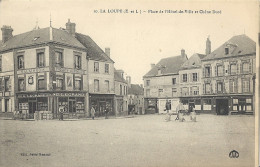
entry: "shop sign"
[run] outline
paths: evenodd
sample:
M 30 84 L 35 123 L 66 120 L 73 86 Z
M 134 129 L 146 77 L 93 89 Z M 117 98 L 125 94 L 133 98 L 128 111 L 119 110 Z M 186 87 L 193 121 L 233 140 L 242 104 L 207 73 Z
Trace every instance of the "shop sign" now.
M 19 70 L 18 69 L 17 74 L 26 74 L 33 73 L 44 72 L 48 71 L 48 70 L 47 66 L 46 68 L 41 68 L 27 69 Z
M 85 71 L 84 70 L 74 69 L 63 68 L 59 67 L 55 67 L 55 71 L 60 72 L 70 73 L 85 74 Z
M 84 97 L 85 95 L 85 93 L 39 93 L 35 94 L 20 94 L 19 93 L 18 98 L 24 98 L 39 97 L 47 97 L 51 96 L 64 97 Z

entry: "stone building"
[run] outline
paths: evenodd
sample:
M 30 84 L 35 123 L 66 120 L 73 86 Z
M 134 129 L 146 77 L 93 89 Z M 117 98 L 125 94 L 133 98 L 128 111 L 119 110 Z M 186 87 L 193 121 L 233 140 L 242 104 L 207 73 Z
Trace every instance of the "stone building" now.
M 112 114 L 114 114 L 115 91 L 114 72 L 114 63 L 110 56 L 110 49 L 106 47 L 105 52 L 88 36 L 76 32 L 76 24 L 69 21 L 66 24 L 66 29 L 61 28 L 57 29 L 52 27 L 42 28 L 37 27 L 31 31 L 12 36 L 13 29 L 9 26 L 4 26 L 1 28 L 2 32 L 2 41 L 0 41 L 0 104 L 1 116 L 12 116 L 14 111 L 19 111 L 27 115 L 27 118 L 32 118 L 35 111 L 47 111 L 52 113 L 54 118 L 57 118 L 61 107 L 64 111 L 64 117 L 72 118 L 76 118 L 89 116 L 89 112 L 90 106 L 95 106 L 98 116 L 104 115 L 104 107 L 109 108 Z
M 87 61 L 86 56 L 87 50 L 75 37 L 75 27 L 69 23 L 67 23 L 67 29 L 58 29 L 51 27 L 33 30 L 28 32 L 13 36 L 11 27 L 4 26 L 1 30 L 3 35 L 2 43 L 0 47 L 0 55 L 1 97 L 0 109 L 5 113 L 11 113 L 18 110 L 28 115 L 28 118 L 33 118 L 33 114 L 37 111 L 52 111 L 54 117 L 57 117 L 58 110 L 62 107 L 67 115 L 73 117 L 79 117 L 84 116 L 88 105 L 88 97 L 87 92 L 88 88 L 87 79 Z
M 105 52 L 88 36 L 83 34 L 77 33 L 76 32 L 76 37 L 78 41 L 79 41 L 85 46 L 87 50 L 88 72 L 89 97 L 90 108 L 93 106 L 96 110 L 96 115 L 99 116 L 104 116 L 106 112 L 104 112 L 106 108 L 109 108 L 109 114 L 111 115 L 115 115 L 115 92 L 114 69 L 114 62 L 110 57 L 110 48 L 105 48 Z
M 133 112 L 136 114 L 145 114 L 144 105 L 144 90 L 143 85 L 136 84 L 132 84 L 131 82 L 131 78 L 132 77 L 128 76 L 126 78 L 128 85 L 128 109 L 129 115 L 132 111 Z
M 122 70 L 115 70 L 114 74 L 115 84 L 115 108 L 116 116 L 121 116 L 128 115 L 128 99 L 127 97 L 128 93 L 128 89 L 127 82 L 124 78 L 124 71 Z
M 179 99 L 179 71 L 181 67 L 182 64 L 188 59 L 186 53 L 185 55 L 185 50 L 181 49 L 181 54 L 182 55 L 165 58 L 160 60 L 156 65 L 154 64 L 151 65 L 151 69 L 148 73 L 143 76 L 144 84 L 144 101 L 145 113 L 165 113 L 165 105 L 167 100 L 172 103 L 171 104 L 171 112 L 175 112 L 176 106 L 178 105 Z
M 241 113 L 248 114 L 252 114 L 254 111 L 254 104 L 255 84 L 256 62 L 256 43 L 246 35 L 238 35 L 234 36 L 203 59 L 202 60 L 202 69 L 203 74 L 202 78 L 203 90 L 203 98 L 202 103 L 209 106 L 208 110 L 220 115 L 231 114 L 237 114 Z

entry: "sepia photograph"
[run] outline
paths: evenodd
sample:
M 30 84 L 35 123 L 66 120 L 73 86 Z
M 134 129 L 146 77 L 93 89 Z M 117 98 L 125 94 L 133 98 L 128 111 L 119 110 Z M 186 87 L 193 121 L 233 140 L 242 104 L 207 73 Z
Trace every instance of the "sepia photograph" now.
M 163 167 L 252 167 L 259 166 L 259 66 L 260 16 L 258 0 L 227 1 L 223 0 L 214 1 L 144 0 L 115 0 L 111 1 L 97 0 L 0 0 L 0 167 Z

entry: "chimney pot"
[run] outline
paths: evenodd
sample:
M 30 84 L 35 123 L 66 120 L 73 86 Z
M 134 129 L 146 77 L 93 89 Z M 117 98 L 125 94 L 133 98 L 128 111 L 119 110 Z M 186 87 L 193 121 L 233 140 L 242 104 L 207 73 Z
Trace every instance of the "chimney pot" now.
M 153 62 L 151 65 L 151 69 L 155 67 L 155 64 Z
M 4 25 L 1 29 L 2 31 L 2 42 L 4 43 L 12 37 L 14 36 L 12 35 L 13 29 L 12 30 L 11 26 Z
M 105 48 L 105 53 L 109 58 L 110 56 L 110 48 Z
M 186 56 L 185 51 L 183 48 L 181 51 L 181 56 L 184 57 Z
M 66 24 L 66 29 L 69 33 L 70 34 L 75 37 L 76 29 L 76 24 L 75 23 L 71 23 L 69 18 L 68 21 Z
M 211 42 L 208 36 L 206 43 L 206 47 L 205 54 L 207 55 L 211 53 Z

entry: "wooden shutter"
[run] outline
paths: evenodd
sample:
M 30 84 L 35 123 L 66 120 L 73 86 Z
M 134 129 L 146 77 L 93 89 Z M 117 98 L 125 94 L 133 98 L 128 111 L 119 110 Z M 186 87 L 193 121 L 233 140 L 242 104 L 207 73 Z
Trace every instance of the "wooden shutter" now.
M 215 76 L 217 76 L 217 64 L 215 67 Z
M 200 81 L 199 75 L 199 71 L 197 74 L 197 81 Z
M 229 63 L 228 66 L 226 67 L 228 67 L 227 71 L 228 73 L 226 74 L 230 75 L 231 74 L 230 65 Z
M 203 67 L 202 70 L 202 74 L 203 76 L 201 77 L 205 77 L 205 67 Z
M 217 93 L 217 81 L 215 84 L 215 93 Z
M 222 83 L 223 87 L 221 88 L 223 88 L 222 92 L 225 93 L 226 91 L 225 84 L 224 80 Z
M 192 87 L 190 87 L 190 95 L 192 95 Z
M 205 84 L 202 85 L 203 89 L 203 94 L 205 94 Z
M 238 85 L 237 80 L 234 80 L 234 92 L 238 93 L 236 92 L 238 92 L 238 88 L 237 83 Z
M 251 73 L 252 65 L 250 61 L 248 62 L 249 64 L 249 73 Z
M 243 72 L 242 65 L 244 63 L 241 63 L 240 66 L 240 74 L 244 73 Z
M 239 64 L 238 63 L 236 64 L 237 68 L 237 74 L 239 74 Z
M 222 65 L 223 71 L 223 76 L 225 76 L 225 65 L 224 64 Z

